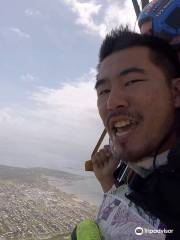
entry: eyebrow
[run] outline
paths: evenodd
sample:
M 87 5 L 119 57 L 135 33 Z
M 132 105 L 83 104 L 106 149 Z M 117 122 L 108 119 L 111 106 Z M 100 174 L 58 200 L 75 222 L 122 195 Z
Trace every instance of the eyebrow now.
M 144 74 L 145 73 L 144 69 L 135 67 L 130 67 L 132 68 L 128 68 L 120 72 L 117 76 L 118 77 L 126 76 L 127 75 L 131 73 L 140 73 Z M 98 87 L 104 84 L 107 80 L 105 79 L 99 79 L 98 81 L 98 74 L 97 77 L 96 83 L 94 88 L 97 90 Z
M 99 79 L 101 80 L 97 80 L 94 88 L 97 90 L 97 88 L 105 83 L 107 81 L 104 79 Z
M 140 73 L 144 74 L 145 73 L 144 69 L 135 67 L 130 67 L 132 68 L 128 68 L 124 70 L 118 74 L 119 77 L 127 75 L 131 73 L 135 73 L 134 72 L 136 73 Z

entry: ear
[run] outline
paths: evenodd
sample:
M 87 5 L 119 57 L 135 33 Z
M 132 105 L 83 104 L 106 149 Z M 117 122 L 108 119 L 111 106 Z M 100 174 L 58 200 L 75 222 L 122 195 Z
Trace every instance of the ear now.
M 174 97 L 174 105 L 177 109 L 178 108 L 180 107 L 180 78 L 175 78 L 177 79 L 173 79 L 172 82 L 173 91 Z

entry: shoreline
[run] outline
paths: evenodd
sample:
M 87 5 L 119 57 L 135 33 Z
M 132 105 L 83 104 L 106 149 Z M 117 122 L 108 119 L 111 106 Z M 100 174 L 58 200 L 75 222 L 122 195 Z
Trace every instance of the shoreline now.
M 52 177 L 48 177 L 47 179 L 49 185 L 56 188 L 61 191 L 74 196 L 74 198 L 75 198 L 82 202 L 87 202 L 91 205 L 98 208 L 100 205 L 102 201 L 103 197 L 103 192 L 98 191 L 99 189 L 97 191 L 93 192 L 92 191 L 92 185 L 91 187 L 87 186 L 86 188 L 84 181 L 85 183 L 85 180 L 77 180 L 75 182 L 71 181 L 64 180 Z M 90 183 L 92 179 L 86 179 L 86 181 L 90 181 Z

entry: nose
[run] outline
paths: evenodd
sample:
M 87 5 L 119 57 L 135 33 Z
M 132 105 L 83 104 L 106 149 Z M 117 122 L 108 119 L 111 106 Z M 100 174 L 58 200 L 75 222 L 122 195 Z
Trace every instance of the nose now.
M 117 88 L 111 89 L 111 91 L 108 98 L 107 103 L 107 109 L 111 111 L 118 108 L 127 108 L 129 104 L 127 98 L 127 97 L 125 93 L 122 89 L 115 87 Z

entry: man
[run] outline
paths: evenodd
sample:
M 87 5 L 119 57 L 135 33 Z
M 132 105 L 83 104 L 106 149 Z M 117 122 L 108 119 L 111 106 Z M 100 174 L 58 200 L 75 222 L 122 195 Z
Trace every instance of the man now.
M 167 41 L 176 49 L 178 53 L 180 59 L 180 0 L 154 0 L 149 3 L 143 10 L 140 14 L 138 21 L 139 27 L 142 34 L 147 34 L 159 37 Z
M 180 48 L 180 21 L 178 15 L 179 17 L 180 11 L 180 0 L 173 0 L 175 1 L 167 0 L 154 0 L 149 3 L 143 10 L 140 15 L 138 21 L 139 27 L 142 34 L 146 34 L 150 35 L 157 36 L 169 42 L 178 53 L 180 56 L 179 52 Z M 110 154 L 111 153 L 107 153 L 108 149 L 106 146 L 106 149 L 101 149 L 99 156 L 98 156 L 100 159 L 105 157 L 106 159 L 106 154 Z M 104 190 L 108 190 L 111 183 L 110 183 L 106 186 Z M 114 174 L 117 179 L 117 177 L 118 171 L 116 170 L 115 174 Z M 108 171 L 105 171 L 106 175 L 108 175 Z M 112 164 L 111 167 L 113 167 Z M 108 181 L 111 182 L 113 181 Z
M 177 230 L 178 226 L 178 221 L 174 218 L 179 219 L 179 207 L 176 202 L 179 198 L 179 186 L 178 177 L 173 183 L 173 178 L 169 179 L 171 171 L 178 170 L 179 168 L 176 161 L 178 158 L 178 144 L 176 143 L 177 146 L 174 150 L 164 151 L 163 146 L 170 136 L 170 132 L 161 142 L 154 157 L 147 160 L 139 161 L 134 163 L 128 161 L 128 165 L 138 173 L 130 185 L 132 192 L 128 196 L 131 200 L 135 202 L 135 208 L 138 208 L 142 215 L 143 212 L 141 208 L 148 210 L 165 221 L 173 224 L 171 226 L 176 228 L 174 234 L 170 236 L 167 235 L 166 238 L 173 239 L 179 239 Z M 180 46 L 179 44 L 180 40 L 180 23 L 179 19 L 180 9 L 180 0 L 155 0 L 150 2 L 140 15 L 138 21 L 141 33 L 156 36 L 166 40 L 179 52 Z M 121 193 L 121 187 L 117 188 L 117 190 L 113 190 L 115 187 L 114 183 L 118 186 L 119 184 L 114 177 L 113 173 L 119 162 L 117 154 L 118 147 L 110 150 L 108 146 L 100 150 L 93 159 L 95 172 L 96 176 L 102 185 L 103 191 L 117 195 L 118 189 Z M 165 172 L 163 182 L 158 171 L 154 174 L 150 174 L 152 172 L 152 160 L 154 166 L 158 167 L 159 171 Z M 153 190 L 157 188 L 157 183 L 162 188 L 162 192 L 160 191 L 160 195 L 152 199 L 152 196 L 157 195 L 157 191 Z M 169 151 L 169 159 L 176 158 L 173 162 L 174 166 L 166 164 L 167 156 Z M 167 188 L 165 195 L 161 196 L 161 193 L 165 192 L 163 188 Z M 178 118 L 178 112 L 176 109 L 176 123 Z M 152 187 L 150 192 L 146 182 Z M 172 196 L 170 199 L 166 199 L 168 194 Z M 149 197 L 149 202 L 153 201 L 153 204 L 149 204 L 147 200 Z M 179 173 L 174 173 L 173 176 L 179 176 Z M 142 193 L 139 189 L 147 190 Z M 126 124 L 123 121 L 119 124 Z M 113 157 L 111 152 L 115 152 Z M 111 239 L 106 236 L 105 239 Z M 169 144 L 169 148 L 171 148 L 171 144 Z M 144 179 L 149 181 L 141 181 Z M 176 198 L 172 197 L 176 194 Z M 179 92 L 179 87 L 176 88 Z M 177 130 L 179 135 L 178 125 Z M 162 151 L 162 154 L 157 154 Z M 144 218 L 147 217 L 144 213 Z M 133 197 L 133 192 L 134 191 L 135 193 Z M 147 198 L 143 197 L 147 195 Z M 158 166 L 162 164 L 162 166 Z
M 98 98 L 97 103 L 99 113 L 106 128 L 113 144 L 113 154 L 107 148 L 98 152 L 92 159 L 95 174 L 102 186 L 103 190 L 107 193 L 99 213 L 97 221 L 106 239 L 124 239 L 129 239 L 133 232 L 132 227 L 128 222 L 122 224 L 122 216 L 114 209 L 121 205 L 121 201 L 112 201 L 111 197 L 119 194 L 114 184 L 114 177 L 113 173 L 121 160 L 127 163 L 137 174 L 130 186 L 130 192 L 126 194 L 125 201 L 128 202 L 128 207 L 133 206 L 137 214 L 132 211 L 126 213 L 131 215 L 144 226 L 153 227 L 156 229 L 162 228 L 162 224 L 167 230 L 172 230 L 170 235 L 166 232 L 166 239 L 179 239 L 178 232 L 178 228 L 180 225 L 180 208 L 177 203 L 180 199 L 180 162 L 180 158 L 178 150 L 178 138 L 180 133 L 178 128 L 180 101 L 180 69 L 178 58 L 169 45 L 159 39 L 148 36 L 143 36 L 131 32 L 127 29 L 118 29 L 113 31 L 107 36 L 102 45 L 100 50 L 97 80 L 95 87 L 97 91 Z M 156 236 L 147 235 L 140 239 L 164 239 L 162 235 Z M 127 208 L 127 205 L 122 200 L 121 210 Z M 129 231 L 129 235 L 122 231 L 125 225 Z M 112 229 L 113 224 L 118 227 Z M 118 216 L 120 220 L 117 224 Z M 109 201 L 109 205 L 105 203 Z

